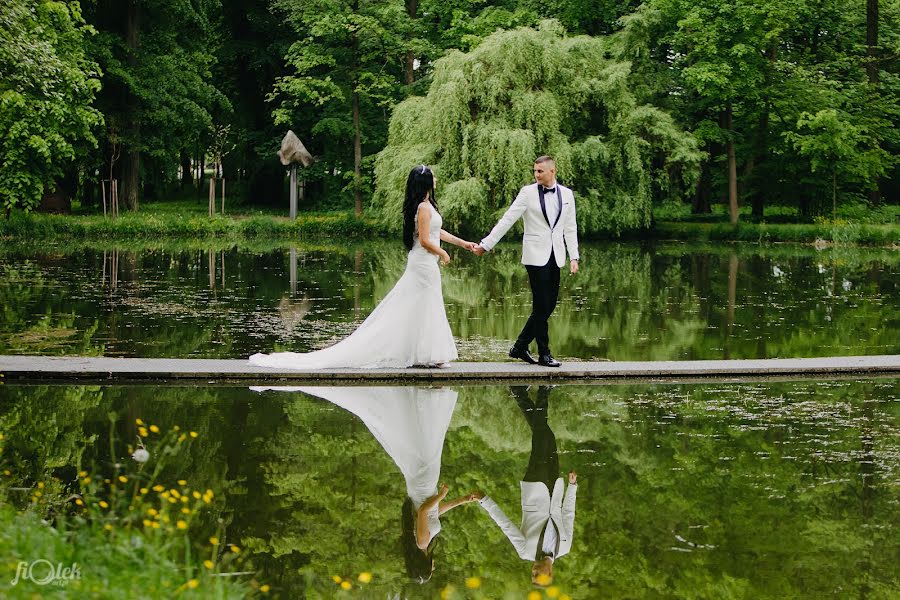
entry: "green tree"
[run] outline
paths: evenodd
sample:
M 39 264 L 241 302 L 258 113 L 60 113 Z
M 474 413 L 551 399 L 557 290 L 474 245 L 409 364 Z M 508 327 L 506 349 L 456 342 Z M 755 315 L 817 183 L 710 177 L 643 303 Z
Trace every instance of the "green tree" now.
M 102 122 L 102 115 L 91 106 L 100 87 L 98 66 L 84 53 L 85 38 L 95 31 L 84 22 L 78 1 L 27 2 L 22 0 L 0 0 L 0 199 L 8 216 L 14 207 L 27 212 L 38 206 L 44 191 L 54 191 L 57 181 L 82 152 L 97 145 L 95 130 Z
M 88 19 L 100 31 L 91 49 L 104 71 L 104 88 L 96 103 L 106 117 L 107 133 L 103 157 L 95 157 L 95 166 L 105 164 L 103 171 L 109 170 L 109 146 L 121 142 L 122 156 L 116 167 L 121 183 L 121 196 L 129 209 L 137 210 L 142 194 L 157 195 L 177 180 L 182 157 L 186 149 L 194 147 L 215 121 L 221 122 L 230 110 L 230 104 L 213 83 L 211 71 L 218 43 L 216 18 L 221 8 L 220 0 L 164 0 L 160 2 L 101 0 L 91 5 Z
M 276 124 L 293 126 L 295 120 L 310 121 L 310 151 L 322 157 L 327 169 L 340 175 L 353 195 L 356 214 L 362 213 L 364 175 L 370 156 L 383 147 L 386 133 L 386 113 L 401 96 L 400 84 L 407 58 L 406 22 L 410 19 L 402 1 L 340 0 L 336 2 L 296 0 L 275 0 L 274 7 L 287 18 L 296 35 L 296 40 L 290 47 L 285 57 L 293 72 L 276 82 L 273 98 L 279 102 L 275 115 Z M 347 149 L 352 147 L 352 160 Z M 304 113 L 313 117 L 298 117 Z
M 547 21 L 537 30 L 526 28 L 493 34 L 470 53 L 452 52 L 435 63 L 432 85 L 426 97 L 412 97 L 398 106 L 392 116 L 389 143 L 376 160 L 376 210 L 386 224 L 397 228 L 405 180 L 411 167 L 419 163 L 433 164 L 441 182 L 440 203 L 445 216 L 473 231 L 484 230 L 514 198 L 520 186 L 529 182 L 533 158 L 544 153 L 555 156 L 559 178 L 584 199 L 579 205 L 579 225 L 583 231 L 619 231 L 649 226 L 651 200 L 655 189 L 677 196 L 683 185 L 690 185 L 702 156 L 692 136 L 681 131 L 665 112 L 639 101 L 628 87 L 629 64 L 608 59 L 605 39 L 584 36 L 566 37 L 557 22 Z

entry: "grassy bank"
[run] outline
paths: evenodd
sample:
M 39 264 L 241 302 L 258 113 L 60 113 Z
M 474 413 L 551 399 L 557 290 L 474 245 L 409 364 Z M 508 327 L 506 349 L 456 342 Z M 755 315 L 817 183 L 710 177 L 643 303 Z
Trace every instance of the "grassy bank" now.
M 364 215 L 358 218 L 350 211 L 318 212 L 301 212 L 297 219 L 291 220 L 274 211 L 235 205 L 227 215 L 207 216 L 207 207 L 192 200 L 146 203 L 137 213 L 125 212 L 117 219 L 77 211 L 72 215 L 15 214 L 8 220 L 0 219 L 0 241 L 51 241 L 62 244 L 68 241 L 129 242 L 164 240 L 233 244 L 262 242 L 271 243 L 293 241 L 308 237 L 327 238 L 337 243 L 381 237 L 397 237 L 373 219 Z M 766 212 L 766 222 L 751 222 L 749 214 L 742 214 L 739 224 L 731 225 L 721 207 L 709 215 L 690 215 L 682 204 L 674 208 L 664 206 L 654 210 L 654 225 L 648 230 L 638 230 L 624 233 L 621 238 L 713 242 L 726 241 L 760 243 L 788 242 L 825 245 L 866 245 L 888 247 L 900 245 L 900 207 L 889 206 L 867 213 L 856 210 L 832 220 L 820 219 L 813 223 L 802 223 L 797 214 L 788 214 L 776 207 Z M 599 232 L 582 236 L 586 239 L 609 240 L 612 236 L 607 232 Z M 482 232 L 469 233 L 474 238 Z
M 655 223 L 651 230 L 638 236 L 644 239 L 649 238 L 661 240 L 680 240 L 704 242 L 715 241 L 747 242 L 758 243 L 789 242 L 825 245 L 851 245 L 900 246 L 900 225 L 885 224 L 829 223 L 797 224 L 775 223 L 739 223 L 735 225 L 728 223 L 668 222 L 664 221 Z
M 76 472 L 66 467 L 22 463 L 28 441 L 0 432 L 0 598 L 218 598 L 224 600 L 266 595 L 270 587 L 247 575 L 248 566 L 238 546 L 226 543 L 223 525 L 211 531 L 207 515 L 218 500 L 214 491 L 198 486 L 195 490 L 187 480 L 169 480 L 164 462 L 173 460 L 180 451 L 192 452 L 196 432 L 182 432 L 176 428 L 164 433 L 156 425 L 146 425 L 138 419 L 140 436 L 147 442 L 137 451 L 129 446 L 134 460 L 113 465 L 112 471 L 100 469 Z M 69 472 L 64 480 L 55 474 Z M 243 573 L 240 577 L 232 576 L 236 570 Z

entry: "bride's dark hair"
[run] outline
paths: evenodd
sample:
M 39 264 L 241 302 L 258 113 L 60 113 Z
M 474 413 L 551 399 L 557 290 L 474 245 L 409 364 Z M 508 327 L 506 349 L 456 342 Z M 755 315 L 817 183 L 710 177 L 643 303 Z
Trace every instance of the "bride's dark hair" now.
M 420 203 L 428 196 L 432 205 L 437 210 L 437 205 L 434 190 L 434 178 L 432 170 L 424 164 L 412 169 L 407 179 L 405 199 L 403 207 L 403 240 L 407 250 L 411 250 L 413 246 L 417 210 Z

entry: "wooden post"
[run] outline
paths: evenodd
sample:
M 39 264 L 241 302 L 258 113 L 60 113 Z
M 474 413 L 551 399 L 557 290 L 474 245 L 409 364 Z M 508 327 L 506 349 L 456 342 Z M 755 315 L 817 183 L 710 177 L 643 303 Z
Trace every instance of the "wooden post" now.
M 297 165 L 292 163 L 290 173 L 290 217 L 292 220 L 296 218 L 297 214 Z
M 107 216 L 107 208 L 106 185 L 106 180 L 101 180 L 102 197 L 103 211 L 104 216 Z
M 225 213 L 225 181 L 224 174 L 221 180 L 221 211 L 224 216 Z
M 119 213 L 118 206 L 118 179 L 111 179 L 111 212 L 113 218 L 117 218 Z
M 215 178 L 216 177 L 212 176 L 209 181 L 209 215 L 211 218 L 214 214 L 215 200 Z

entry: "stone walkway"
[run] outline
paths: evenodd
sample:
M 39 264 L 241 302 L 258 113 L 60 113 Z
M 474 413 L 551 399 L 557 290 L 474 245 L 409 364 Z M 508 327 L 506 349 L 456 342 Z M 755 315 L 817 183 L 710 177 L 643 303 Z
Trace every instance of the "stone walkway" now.
M 47 382 L 102 382 L 117 383 L 142 381 L 198 383 L 252 382 L 363 383 L 391 382 L 404 383 L 427 382 L 488 382 L 500 380 L 551 380 L 555 382 L 602 380 L 685 380 L 786 377 L 870 376 L 900 375 L 900 355 L 769 359 L 631 362 L 565 362 L 561 368 L 548 368 L 517 362 L 458 362 L 445 369 L 410 368 L 406 369 L 337 369 L 306 371 L 279 370 L 252 366 L 245 360 L 195 359 L 164 359 L 22 356 L 0 355 L 0 381 L 36 383 Z

